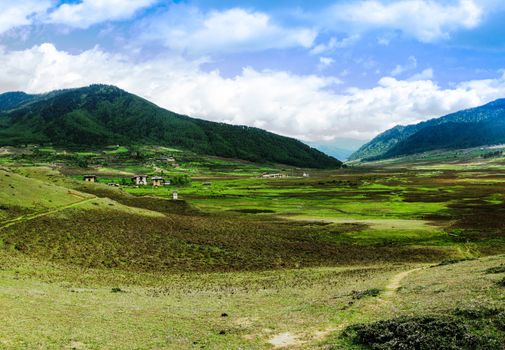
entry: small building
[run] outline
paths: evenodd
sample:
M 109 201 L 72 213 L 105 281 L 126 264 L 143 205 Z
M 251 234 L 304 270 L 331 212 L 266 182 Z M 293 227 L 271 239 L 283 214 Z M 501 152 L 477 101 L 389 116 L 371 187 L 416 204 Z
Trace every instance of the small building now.
M 171 182 L 169 181 L 167 181 L 162 184 L 165 186 L 170 186 L 171 184 Z
M 310 175 L 308 173 L 304 172 L 303 175 L 303 177 L 309 177 Z
M 172 195 L 173 199 L 174 200 L 178 200 L 178 193 L 177 191 L 173 191 Z
M 156 176 L 152 176 L 154 177 L 151 177 L 152 182 L 152 186 L 157 187 L 163 186 L 164 182 L 164 179 L 162 177 Z
M 265 173 L 261 175 L 261 178 L 283 178 L 287 176 L 279 173 L 273 173 L 271 174 L 269 173 Z
M 131 178 L 133 183 L 136 185 L 147 185 L 147 175 L 136 175 Z
M 87 182 L 96 182 L 97 180 L 97 176 L 95 175 L 84 175 L 83 178 L 84 181 Z
M 160 162 L 169 163 L 174 163 L 176 161 L 175 158 L 171 157 L 162 157 L 155 159 Z

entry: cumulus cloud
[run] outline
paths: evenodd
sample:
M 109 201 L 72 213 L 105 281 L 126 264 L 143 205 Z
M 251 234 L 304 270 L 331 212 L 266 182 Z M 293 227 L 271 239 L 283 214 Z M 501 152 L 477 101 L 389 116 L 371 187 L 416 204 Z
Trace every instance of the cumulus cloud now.
M 43 13 L 51 7 L 51 0 L 18 0 L 16 1 L 0 1 L 0 34 L 18 26 L 26 25 L 30 25 L 35 17 Z
M 302 47 L 307 48 L 311 47 L 317 35 L 316 30 L 300 27 L 286 28 L 275 23 L 269 15 L 261 12 L 247 10 L 239 8 L 233 8 L 221 11 L 202 12 L 195 7 L 182 6 L 171 6 L 169 10 L 153 17 L 146 18 L 140 26 L 141 32 L 140 41 L 151 41 L 160 42 L 167 47 L 178 51 L 194 53 L 251 51 L 278 48 Z
M 465 108 L 476 106 L 494 99 L 505 96 L 505 74 L 498 76 L 494 79 L 467 81 L 450 88 L 443 88 L 430 80 L 399 80 L 393 77 L 383 77 L 374 88 L 361 89 L 355 88 L 338 91 L 340 81 L 336 78 L 311 75 L 297 75 L 282 71 L 258 70 L 246 68 L 238 75 L 232 78 L 225 78 L 217 71 L 205 72 L 200 68 L 201 62 L 184 60 L 177 58 L 162 58 L 134 64 L 127 57 L 104 52 L 97 48 L 77 54 L 71 54 L 57 49 L 51 44 L 45 44 L 20 51 L 0 51 L 0 86 L 2 91 L 17 90 L 36 92 L 101 83 L 113 84 L 146 98 L 165 108 L 181 113 L 216 121 L 257 126 L 271 131 L 306 140 L 326 140 L 336 137 L 346 137 L 367 139 L 392 126 L 416 122 Z
M 356 31 L 361 31 L 381 29 L 387 29 L 402 32 L 423 42 L 433 42 L 437 40 L 448 38 L 453 31 L 474 28 L 480 24 L 483 14 L 483 8 L 474 0 L 460 0 L 450 3 L 431 0 L 409 0 L 388 2 L 376 0 L 367 0 L 363 1 L 354 1 L 350 3 L 339 2 L 326 11 L 322 16 L 323 24 L 334 29 L 342 28 L 343 23 Z
M 137 11 L 150 6 L 159 1 L 157 0 L 83 0 L 77 3 L 69 3 L 63 4 L 50 13 L 46 21 L 52 23 L 64 24 L 72 27 L 81 28 L 87 28 L 95 24 L 107 21 L 123 20 L 129 18 L 134 15 Z

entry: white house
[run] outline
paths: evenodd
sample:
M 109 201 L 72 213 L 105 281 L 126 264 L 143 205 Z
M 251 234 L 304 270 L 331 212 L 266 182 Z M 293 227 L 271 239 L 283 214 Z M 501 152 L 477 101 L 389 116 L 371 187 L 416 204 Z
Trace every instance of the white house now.
M 84 175 L 83 178 L 84 181 L 87 182 L 96 182 L 97 180 L 97 176 L 95 175 Z
M 153 176 L 151 179 L 152 181 L 152 185 L 155 187 L 159 187 L 163 185 L 164 181 L 165 180 L 161 177 L 157 176 Z
M 136 185 L 147 185 L 147 175 L 136 175 L 132 177 L 132 182 Z
M 261 178 L 282 178 L 287 177 L 286 175 L 278 173 L 265 173 L 261 175 Z

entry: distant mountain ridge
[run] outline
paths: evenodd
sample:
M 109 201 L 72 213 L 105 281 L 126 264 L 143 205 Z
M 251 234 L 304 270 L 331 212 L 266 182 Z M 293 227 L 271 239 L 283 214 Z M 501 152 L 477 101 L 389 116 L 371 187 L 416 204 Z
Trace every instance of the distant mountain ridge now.
M 351 156 L 349 160 L 374 160 L 414 154 L 432 150 L 447 149 L 456 149 L 505 143 L 505 99 L 500 99 L 479 107 L 464 110 L 416 124 L 405 126 L 397 126 L 382 133 L 363 146 Z
M 113 86 L 105 85 L 92 85 L 87 87 L 54 91 L 46 94 L 32 95 L 21 92 L 12 92 L 0 94 L 0 145 L 43 144 L 51 144 L 61 146 L 79 146 L 84 147 L 115 144 L 150 144 L 177 147 L 208 155 L 241 159 L 256 162 L 272 162 L 301 167 L 320 168 L 336 168 L 341 166 L 341 162 L 297 140 L 279 135 L 257 128 L 212 122 L 177 114 L 159 107 L 144 99 Z
M 311 141 L 307 142 L 307 144 L 329 155 L 341 160 L 347 160 L 349 156 L 350 156 L 364 144 L 365 142 L 357 139 L 343 138 L 336 138 L 329 141 Z
M 7 111 L 16 108 L 21 105 L 29 102 L 34 99 L 36 95 L 30 95 L 23 92 L 8 92 L 6 93 L 0 94 L 0 112 Z

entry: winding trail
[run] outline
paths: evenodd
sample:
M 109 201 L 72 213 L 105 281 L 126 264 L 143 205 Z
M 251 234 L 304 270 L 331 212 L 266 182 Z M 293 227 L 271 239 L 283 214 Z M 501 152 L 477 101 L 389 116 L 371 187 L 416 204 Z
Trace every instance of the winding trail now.
M 300 334 L 295 334 L 288 332 L 276 335 L 268 340 L 274 349 L 297 349 L 302 348 L 304 344 L 308 342 L 310 343 L 320 341 L 335 332 L 341 330 L 348 325 L 344 323 L 313 334 L 308 339 Z M 418 267 L 410 270 L 402 271 L 392 276 L 389 280 L 384 289 L 384 292 L 381 297 L 374 300 L 384 303 L 391 303 L 393 298 L 401 287 L 402 282 L 406 277 L 415 272 L 423 269 L 425 267 Z M 383 303 L 382 307 L 387 307 Z
M 422 267 L 418 267 L 420 268 L 416 268 L 409 270 L 400 272 L 400 273 L 394 275 L 389 281 L 385 288 L 385 291 L 383 295 L 385 299 L 388 299 L 394 296 L 397 292 L 401 285 L 402 280 L 412 273 L 418 271 L 422 269 Z
M 23 215 L 14 219 L 4 222 L 0 224 L 0 230 L 11 226 L 19 223 L 35 219 L 41 217 L 56 213 L 73 207 L 79 206 L 86 203 L 96 199 L 99 197 L 92 197 L 76 202 L 63 206 L 55 208 L 45 212 L 32 214 Z

